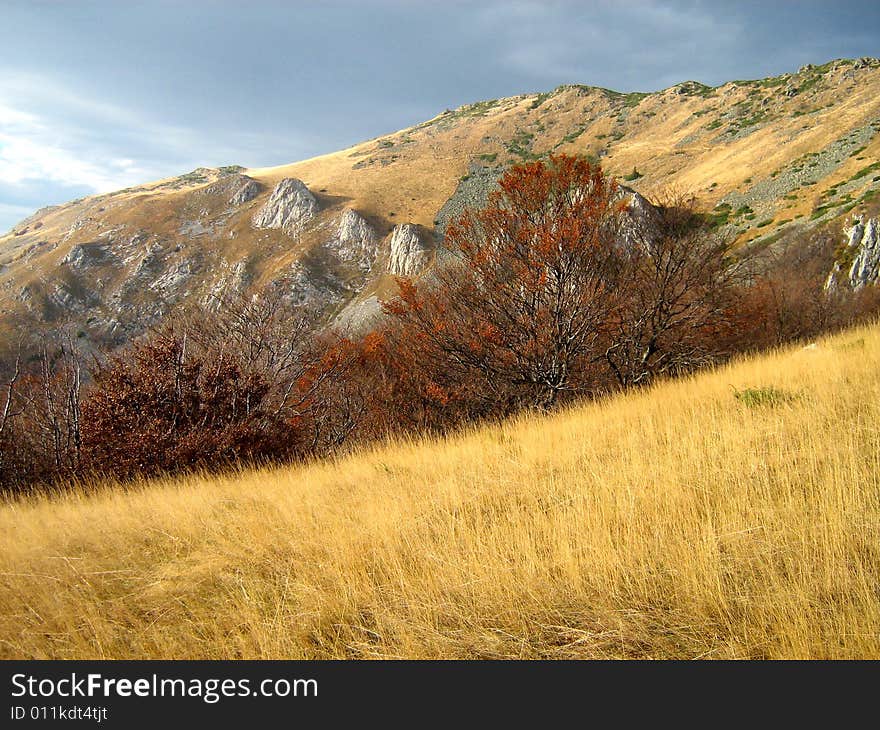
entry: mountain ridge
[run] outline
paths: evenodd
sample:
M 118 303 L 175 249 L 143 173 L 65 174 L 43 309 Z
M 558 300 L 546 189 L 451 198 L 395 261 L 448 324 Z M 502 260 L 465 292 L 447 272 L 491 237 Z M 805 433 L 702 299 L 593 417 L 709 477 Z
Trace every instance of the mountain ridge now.
M 585 154 L 638 193 L 653 198 L 675 190 L 695 195 L 715 223 L 742 244 L 782 245 L 829 225 L 840 235 L 841 220 L 852 214 L 876 215 L 880 162 L 880 59 L 841 59 L 765 79 L 730 81 L 715 87 L 688 80 L 656 92 L 624 92 L 568 83 L 551 91 L 476 102 L 445 111 L 419 124 L 304 161 L 263 168 L 199 168 L 186 174 L 41 209 L 0 238 L 0 335 L 20 321 L 51 325 L 67 320 L 107 341 L 125 342 L 187 301 L 216 302 L 224 290 L 245 293 L 271 286 L 332 316 L 368 302 L 368 309 L 393 291 L 393 274 L 416 275 L 428 264 L 449 219 L 468 206 L 480 203 L 505 167 L 556 153 Z M 294 229 L 257 217 L 284 180 L 298 180 L 315 203 Z M 392 241 L 406 230 L 419 265 L 402 264 L 392 253 Z M 343 217 L 355 214 L 364 238 L 344 244 L 339 232 Z M 370 260 L 368 268 L 355 264 L 349 244 Z

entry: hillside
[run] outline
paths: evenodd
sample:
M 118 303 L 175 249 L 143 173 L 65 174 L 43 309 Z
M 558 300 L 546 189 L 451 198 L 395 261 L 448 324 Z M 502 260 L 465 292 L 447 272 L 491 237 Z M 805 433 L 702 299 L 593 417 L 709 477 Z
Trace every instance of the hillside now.
M 401 441 L 320 464 L 241 473 L 223 478 L 197 477 L 6 503 L 0 509 L 0 658 L 342 658 L 436 657 L 527 658 L 880 658 L 880 551 L 880 383 L 880 327 L 874 325 L 801 347 L 746 360 L 700 375 L 543 417 L 527 417 L 437 440 Z
M 38 211 L 0 239 L 0 338 L 5 324 L 73 322 L 76 329 L 113 343 L 127 340 L 188 301 L 211 308 L 228 292 L 248 293 L 267 286 L 278 287 L 286 297 L 347 321 L 360 322 L 377 310 L 376 301 L 392 290 L 391 274 L 418 275 L 432 261 L 449 217 L 482 200 L 503 167 L 556 151 L 589 155 L 636 191 L 650 197 L 672 189 L 695 194 L 720 227 L 743 243 L 786 245 L 825 225 L 838 237 L 849 214 L 877 215 L 880 177 L 880 60 L 840 60 L 761 80 L 734 81 L 712 88 L 691 80 L 655 93 L 623 93 L 587 86 L 562 86 L 550 92 L 480 102 L 445 112 L 422 124 L 327 155 L 280 167 L 200 169 L 181 176 Z

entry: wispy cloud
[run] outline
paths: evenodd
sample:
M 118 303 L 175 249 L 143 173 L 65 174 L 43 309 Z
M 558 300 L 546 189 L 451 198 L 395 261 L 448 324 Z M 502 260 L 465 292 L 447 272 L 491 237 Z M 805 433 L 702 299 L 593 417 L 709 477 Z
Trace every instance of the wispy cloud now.
M 83 147 L 65 148 L 63 140 L 56 141 L 59 137 L 57 130 L 39 117 L 0 105 L 0 178 L 6 185 L 19 185 L 31 181 L 55 182 L 67 186 L 85 186 L 97 192 L 102 192 L 125 186 L 137 180 L 147 172 L 130 158 L 86 159 Z
M 181 173 L 199 166 L 238 163 L 265 162 L 265 151 L 275 145 L 289 148 L 296 135 L 288 134 L 282 139 L 271 131 L 217 129 L 206 119 L 200 125 L 186 126 L 151 117 L 140 109 L 124 107 L 83 91 L 70 88 L 48 75 L 6 70 L 0 73 L 0 229 L 4 229 L 37 207 L 62 202 L 83 194 L 108 192 L 150 180 Z M 32 209 L 23 203 L 33 200 Z
M 0 179 L 6 185 L 21 185 L 34 181 L 52 182 L 65 186 L 83 186 L 95 192 L 103 192 L 123 187 L 161 173 L 169 162 L 178 165 L 192 159 L 197 152 L 192 131 L 142 119 L 134 112 L 96 98 L 87 98 L 61 86 L 52 79 L 31 74 L 6 72 L 0 75 Z

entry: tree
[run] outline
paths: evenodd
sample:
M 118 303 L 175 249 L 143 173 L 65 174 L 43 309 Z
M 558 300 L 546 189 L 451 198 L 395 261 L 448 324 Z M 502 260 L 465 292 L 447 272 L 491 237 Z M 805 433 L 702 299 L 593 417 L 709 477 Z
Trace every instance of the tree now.
M 612 313 L 605 357 L 618 383 L 624 387 L 643 384 L 660 374 L 678 374 L 710 362 L 723 355 L 733 320 L 734 295 L 745 258 L 734 255 L 729 242 L 714 232 L 696 211 L 695 200 L 676 195 L 653 207 L 650 223 L 634 229 L 628 252 L 627 272 L 618 308 Z
M 414 344 L 430 367 L 442 374 L 443 382 L 432 384 L 436 398 L 448 397 L 452 385 L 472 383 L 472 394 L 485 400 L 550 408 L 562 394 L 596 387 L 587 375 L 606 334 L 606 324 L 619 302 L 620 271 L 626 260 L 618 241 L 626 206 L 613 180 L 583 158 L 562 155 L 512 168 L 504 174 L 482 210 L 467 212 L 447 229 L 446 244 L 455 258 L 451 265 L 439 267 L 432 282 L 419 285 L 399 278 L 400 296 L 385 307 L 409 326 Z
M 4 380 L 0 394 L 0 488 L 10 485 L 17 477 L 17 450 L 13 430 L 14 421 L 22 412 L 16 400 L 18 383 L 21 376 L 21 348 L 19 347 L 11 373 Z
M 74 337 L 63 331 L 52 336 L 42 334 L 38 343 L 29 347 L 22 341 L 12 369 L 0 391 L 0 486 L 20 488 L 72 477 L 79 472 L 81 449 L 81 422 L 80 405 L 83 375 L 83 356 Z

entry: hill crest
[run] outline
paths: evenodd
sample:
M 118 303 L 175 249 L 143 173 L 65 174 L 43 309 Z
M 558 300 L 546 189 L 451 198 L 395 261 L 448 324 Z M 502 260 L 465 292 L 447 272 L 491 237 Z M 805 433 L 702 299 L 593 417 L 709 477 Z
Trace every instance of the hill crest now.
M 876 215 L 880 161 L 880 60 L 838 60 L 765 79 L 733 81 L 714 87 L 689 80 L 656 92 L 622 92 L 581 85 L 563 85 L 551 91 L 477 102 L 446 111 L 423 123 L 315 158 L 267 168 L 199 168 L 187 174 L 39 210 L 0 239 L 0 297 L 7 312 L 0 330 L 22 320 L 40 324 L 68 321 L 105 339 L 122 342 L 188 300 L 209 304 L 220 292 L 274 286 L 313 302 L 330 316 L 387 295 L 392 289 L 389 266 L 395 229 L 408 223 L 414 249 L 433 249 L 450 215 L 480 201 L 503 167 L 558 152 L 584 154 L 648 198 L 672 189 L 695 194 L 706 211 L 739 242 L 782 246 L 829 224 L 837 235 L 849 214 Z M 255 216 L 283 179 L 301 180 L 315 201 L 315 212 L 295 230 L 255 225 Z M 327 258 L 347 210 L 357 214 L 376 249 L 369 270 Z

